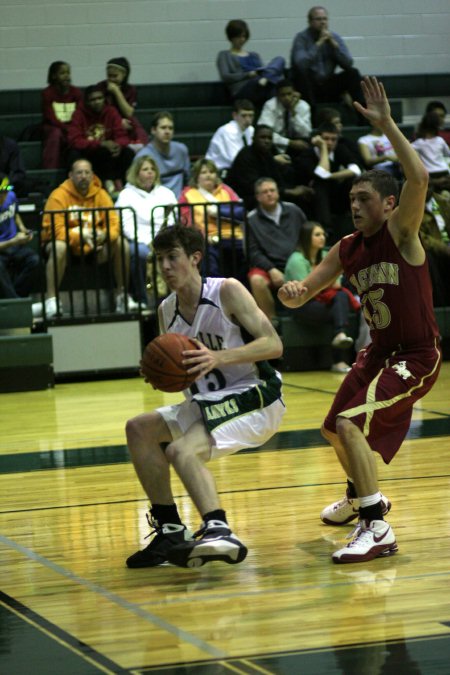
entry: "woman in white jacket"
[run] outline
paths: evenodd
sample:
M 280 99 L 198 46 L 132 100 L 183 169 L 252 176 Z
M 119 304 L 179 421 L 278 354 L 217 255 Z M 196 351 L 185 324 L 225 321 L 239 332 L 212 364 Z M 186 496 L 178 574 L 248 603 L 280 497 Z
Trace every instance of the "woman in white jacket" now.
M 135 299 L 143 307 L 148 307 L 148 298 L 146 289 L 147 281 L 147 261 L 151 251 L 151 242 L 163 224 L 174 224 L 174 218 L 169 206 L 177 204 L 177 199 L 172 190 L 160 184 L 160 172 L 152 157 L 144 155 L 136 159 L 130 167 L 127 173 L 127 182 L 124 188 L 120 193 L 116 202 L 116 207 L 121 207 L 120 215 L 123 226 L 123 233 L 130 242 L 130 261 L 132 288 Z

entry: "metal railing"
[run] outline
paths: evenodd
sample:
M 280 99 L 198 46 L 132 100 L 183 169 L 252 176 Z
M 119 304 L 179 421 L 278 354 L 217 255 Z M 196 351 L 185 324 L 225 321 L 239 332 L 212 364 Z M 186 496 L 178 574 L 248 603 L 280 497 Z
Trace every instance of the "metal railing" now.
M 119 252 L 121 277 L 124 282 L 125 292 L 124 296 L 125 312 L 129 314 L 128 297 L 132 277 L 128 249 L 132 249 L 136 275 L 139 263 L 137 218 L 133 207 L 104 207 L 63 210 L 43 210 L 42 216 L 47 225 L 39 231 L 39 250 L 43 264 L 47 267 L 50 255 L 53 262 L 53 282 L 59 314 L 51 321 L 72 320 L 101 320 L 114 314 L 116 309 L 115 295 L 123 289 L 117 287 L 117 279 L 114 274 L 113 248 L 116 228 L 120 239 Z M 158 205 L 152 209 L 150 216 L 148 269 L 150 276 L 147 287 L 150 305 L 154 310 L 169 291 L 160 281 L 151 243 L 158 231 L 163 227 L 179 222 L 186 226 L 201 226 L 205 236 L 205 253 L 201 274 L 216 276 L 233 276 L 246 283 L 247 267 L 244 248 L 245 238 L 245 212 L 240 202 L 215 203 L 177 204 L 163 207 Z M 58 279 L 57 240 L 65 242 L 65 270 L 62 278 Z M 124 227 L 125 211 L 129 222 L 131 216 L 133 239 L 125 236 Z M 41 289 L 44 323 L 47 319 L 45 312 L 45 289 Z M 63 292 L 69 299 L 64 298 L 64 313 L 62 298 Z M 143 308 L 139 307 L 135 312 L 141 314 Z M 87 238 L 87 228 L 93 233 Z M 73 232 L 78 242 L 74 243 Z M 61 239 L 61 228 L 65 238 Z
M 234 277 L 246 284 L 248 266 L 245 253 L 246 225 L 246 213 L 242 202 L 226 202 L 178 204 L 170 205 L 163 221 L 155 224 L 155 212 L 158 207 L 153 208 L 151 218 L 152 240 L 161 227 L 178 222 L 186 226 L 197 226 L 203 231 L 205 238 L 205 253 L 201 271 L 204 276 L 213 276 Z M 151 253 L 152 289 L 156 290 L 157 304 L 162 300 L 161 294 L 157 292 L 158 285 L 158 272 L 155 257 Z

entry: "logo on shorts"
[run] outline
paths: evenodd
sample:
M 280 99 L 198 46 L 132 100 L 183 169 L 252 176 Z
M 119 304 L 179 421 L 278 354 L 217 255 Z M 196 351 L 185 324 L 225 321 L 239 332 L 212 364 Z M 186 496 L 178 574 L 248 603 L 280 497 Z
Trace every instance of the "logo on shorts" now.
M 206 416 L 207 420 L 213 420 L 220 419 L 232 416 L 237 414 L 239 410 L 236 400 L 233 398 L 216 404 L 214 404 L 205 407 Z
M 406 365 L 406 361 L 400 361 L 399 363 L 392 366 L 392 367 L 401 378 L 405 380 L 412 376 L 411 372 L 408 369 Z

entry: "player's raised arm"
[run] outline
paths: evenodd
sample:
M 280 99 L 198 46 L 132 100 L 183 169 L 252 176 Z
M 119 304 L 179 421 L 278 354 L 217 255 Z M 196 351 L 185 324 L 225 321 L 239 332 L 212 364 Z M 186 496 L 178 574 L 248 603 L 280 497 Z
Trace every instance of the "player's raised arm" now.
M 389 139 L 401 165 L 406 179 L 401 194 L 398 208 L 394 210 L 390 220 L 390 227 L 397 231 L 400 237 L 406 237 L 417 234 L 422 220 L 428 183 L 428 174 L 421 160 L 392 118 L 389 102 L 382 83 L 374 77 L 366 77 L 361 85 L 366 102 L 366 108 L 354 101 L 354 106 L 359 113 L 380 129 Z

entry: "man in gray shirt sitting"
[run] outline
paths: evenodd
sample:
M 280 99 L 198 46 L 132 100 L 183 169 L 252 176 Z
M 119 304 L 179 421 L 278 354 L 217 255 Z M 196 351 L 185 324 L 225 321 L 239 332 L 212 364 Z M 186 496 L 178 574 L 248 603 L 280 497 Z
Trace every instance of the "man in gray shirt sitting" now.
M 346 104 L 351 106 L 354 100 L 364 103 L 360 84 L 361 76 L 358 70 L 353 67 L 353 59 L 343 39 L 336 33 L 328 29 L 328 11 L 323 6 L 313 6 L 308 13 L 308 28 L 297 34 L 294 40 L 291 53 L 292 78 L 298 90 L 302 92 L 303 96 L 312 106 L 319 102 L 339 101 L 342 97 Z M 342 72 L 335 73 L 337 67 L 341 68 Z
M 284 282 L 284 270 L 288 257 L 296 248 L 301 227 L 306 220 L 306 216 L 298 206 L 289 202 L 281 202 L 277 184 L 273 179 L 262 177 L 255 182 L 255 193 L 258 204 L 256 209 L 252 210 L 248 215 L 247 222 L 247 239 L 246 244 L 249 263 L 249 271 L 248 275 L 251 291 L 258 305 L 270 320 L 274 320 L 276 313 L 274 295 Z

